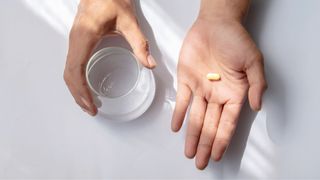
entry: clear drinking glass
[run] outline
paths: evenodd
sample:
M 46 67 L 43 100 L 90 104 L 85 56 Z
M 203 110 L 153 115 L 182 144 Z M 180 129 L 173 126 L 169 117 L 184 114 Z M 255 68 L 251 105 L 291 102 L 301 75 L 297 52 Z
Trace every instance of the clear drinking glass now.
M 152 71 L 142 66 L 137 60 L 133 53 L 125 48 L 117 47 L 108 47 L 100 50 L 91 57 L 86 68 L 86 76 L 88 84 L 92 92 L 93 96 L 95 96 L 95 103 L 98 108 L 98 116 L 102 116 L 107 119 L 127 121 L 135 119 L 143 114 L 148 109 L 152 102 L 155 94 L 155 80 Z

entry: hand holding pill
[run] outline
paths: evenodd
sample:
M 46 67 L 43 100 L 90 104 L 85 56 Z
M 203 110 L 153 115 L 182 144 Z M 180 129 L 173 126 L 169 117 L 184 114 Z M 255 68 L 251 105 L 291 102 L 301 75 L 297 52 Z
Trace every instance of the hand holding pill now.
M 238 20 L 230 19 L 220 19 L 213 16 L 204 16 L 208 13 L 201 13 L 189 31 L 185 39 L 180 53 L 180 57 L 178 65 L 178 84 L 176 100 L 176 104 L 172 120 L 172 130 L 176 132 L 181 128 L 189 106 L 190 105 L 189 118 L 185 143 L 185 155 L 189 158 L 195 158 L 196 166 L 200 169 L 204 169 L 208 164 L 210 157 L 217 161 L 221 159 L 230 142 L 235 130 L 241 109 L 247 96 L 252 110 L 259 110 L 261 106 L 262 95 L 266 87 L 266 82 L 264 77 L 263 62 L 262 55 L 247 32 Z M 219 2 L 214 1 L 204 1 L 208 3 Z M 206 10 L 206 6 L 201 8 Z
M 242 24 L 241 21 L 245 14 L 249 4 L 249 0 L 235 0 L 231 2 L 224 0 L 201 0 L 201 6 L 199 16 L 186 36 L 180 54 L 178 66 L 178 85 L 175 108 L 172 119 L 172 130 L 176 132 L 181 128 L 189 106 L 190 110 L 185 145 L 185 155 L 189 158 L 196 157 L 196 167 L 203 170 L 208 164 L 210 157 L 217 161 L 221 159 L 230 142 L 236 127 L 241 109 L 247 97 L 252 110 L 260 110 L 261 106 L 262 96 L 267 86 L 264 74 L 263 57 L 261 53 Z M 97 112 L 97 108 L 94 103 L 85 78 L 85 67 L 96 44 L 104 36 L 114 34 L 123 35 L 131 46 L 136 57 L 146 68 L 154 68 L 157 64 L 149 52 L 149 43 L 140 29 L 133 4 L 133 0 L 81 0 L 70 34 L 68 55 L 64 73 L 64 79 L 77 104 L 86 112 L 94 116 Z

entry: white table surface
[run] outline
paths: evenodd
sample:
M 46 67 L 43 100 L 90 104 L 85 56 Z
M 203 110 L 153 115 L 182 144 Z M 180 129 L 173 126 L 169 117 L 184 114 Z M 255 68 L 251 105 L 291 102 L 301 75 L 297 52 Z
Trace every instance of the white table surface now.
M 199 6 L 199 0 L 141 0 L 140 4 L 144 17 L 139 11 L 139 20 L 151 44 L 152 52 L 158 61 L 159 65 L 154 72 L 156 77 L 157 88 L 155 100 L 150 109 L 138 120 L 127 123 L 114 123 L 90 117 L 82 112 L 75 104 L 63 81 L 62 77 L 67 48 L 68 34 L 77 6 L 77 0 L 0 0 L 0 7 L 0 165 L 0 178 L 113 178 L 204 179 L 265 178 L 286 178 L 301 177 L 320 178 L 319 136 L 320 87 L 319 82 L 320 50 L 319 46 L 320 38 L 320 0 L 253 0 L 247 23 L 247 27 L 264 53 L 269 88 L 265 97 L 262 111 L 256 114 L 246 106 L 243 110 L 235 136 L 222 162 L 217 163 L 211 162 L 206 170 L 200 171 L 195 168 L 194 161 L 185 158 L 183 153 L 185 125 L 180 134 L 175 134 L 170 131 L 170 122 L 175 99 L 176 65 L 183 38 L 196 16 Z

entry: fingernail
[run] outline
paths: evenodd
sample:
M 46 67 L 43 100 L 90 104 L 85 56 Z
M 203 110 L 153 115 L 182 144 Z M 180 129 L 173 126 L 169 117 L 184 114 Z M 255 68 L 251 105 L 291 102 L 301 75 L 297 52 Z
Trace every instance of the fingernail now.
M 218 150 L 217 152 L 213 154 L 214 160 L 216 161 L 220 161 L 222 159 L 228 148 L 228 145 L 226 148 Z
M 86 108 L 85 110 L 83 107 L 83 110 L 89 114 L 89 115 L 94 116 L 94 113 L 89 110 L 91 106 L 90 104 L 85 98 L 81 97 L 82 102 L 85 104 Z
M 220 155 L 215 152 L 213 152 L 211 156 L 213 160 L 217 162 L 217 161 L 221 161 L 220 160 L 222 156 L 223 155 Z
M 81 108 L 82 110 L 92 116 L 94 116 L 94 113 L 93 113 L 88 110 L 84 108 Z
M 81 97 L 81 101 L 85 104 L 88 109 L 90 108 L 90 104 L 85 98 Z
M 87 113 L 92 116 L 94 116 L 94 113 L 93 113 L 89 111 Z
M 88 110 L 84 109 L 86 108 L 81 108 L 84 112 L 88 113 Z
M 147 58 L 149 64 L 151 68 L 153 68 L 157 65 L 155 60 L 151 54 L 149 54 Z
M 253 110 L 257 112 L 261 110 L 261 102 L 260 103 L 259 101 L 258 106 Z
M 261 110 L 261 106 L 257 106 L 259 107 L 255 110 L 257 111 L 260 111 Z

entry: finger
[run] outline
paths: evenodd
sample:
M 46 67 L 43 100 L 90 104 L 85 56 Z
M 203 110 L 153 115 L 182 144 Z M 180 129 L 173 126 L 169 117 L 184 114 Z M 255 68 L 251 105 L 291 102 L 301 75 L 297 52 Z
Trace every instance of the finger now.
M 194 96 L 193 99 L 190 111 L 188 129 L 187 127 L 187 132 L 185 146 L 185 153 L 186 157 L 191 158 L 195 156 L 199 139 L 201 132 L 202 127 L 205 114 L 206 106 L 206 102 L 204 98 L 199 96 Z
M 249 84 L 249 88 L 248 97 L 250 106 L 253 110 L 257 111 L 261 109 L 262 96 L 267 87 L 267 84 L 265 78 L 263 60 L 262 54 L 253 61 L 250 64 L 246 69 L 246 72 Z
M 71 81 L 73 82 L 69 83 L 72 78 L 69 78 L 69 81 L 67 78 L 66 80 L 68 88 L 72 95 L 75 100 L 76 103 L 80 106 L 82 110 L 86 112 L 92 116 L 96 115 L 97 113 L 97 108 L 94 106 L 93 108 L 91 105 L 81 94 L 85 94 L 88 92 L 84 93 L 80 91 L 82 90 L 79 90 L 79 85 L 80 83 L 80 86 L 83 85 L 83 82 Z M 82 88 L 80 88 L 80 89 L 84 89 Z
M 222 106 L 218 104 L 212 103 L 208 103 L 204 121 L 204 123 L 202 129 L 198 146 L 196 156 L 196 165 L 198 169 L 204 169 L 207 165 L 209 161 L 211 153 L 211 151 L 213 143 L 218 127 L 220 117 L 222 108 Z
M 120 29 L 121 32 L 124 36 L 132 48 L 134 53 L 138 59 L 145 67 L 149 68 L 153 68 L 157 65 L 154 58 L 153 57 L 150 53 L 149 50 L 149 45 L 147 40 L 140 28 L 136 19 L 132 17 L 129 22 L 126 22 L 130 25 L 121 26 Z
M 179 82 L 178 86 L 176 98 L 176 103 L 172 118 L 171 127 L 172 131 L 176 132 L 180 130 L 181 127 L 184 120 L 187 109 L 190 102 L 191 95 L 191 91 L 187 85 L 180 83 Z
M 93 99 L 89 89 L 87 83 L 85 76 L 85 68 L 91 54 L 95 46 L 98 41 L 100 36 L 95 33 L 92 28 L 88 28 L 84 25 L 78 24 L 74 25 L 70 33 L 69 47 L 68 51 L 67 60 L 64 73 L 64 78 L 67 85 L 76 102 L 84 109 L 86 109 L 90 115 L 94 115 L 97 113 L 97 109 L 93 101 Z
M 211 156 L 215 161 L 219 161 L 222 157 L 228 146 L 234 133 L 237 123 L 239 115 L 241 110 L 242 104 L 225 104 L 222 110 L 221 116 L 218 127 L 217 133 L 214 140 L 212 148 Z
M 87 108 L 88 109 L 85 109 L 87 113 L 91 115 L 91 116 L 95 116 L 96 115 L 98 111 L 93 99 L 91 92 L 88 87 L 87 83 L 86 81 L 82 83 L 84 83 L 82 88 L 78 89 L 78 94 L 77 99 L 81 99 L 81 100 Z
M 82 99 L 82 101 L 78 102 L 80 101 L 76 101 L 76 103 L 80 106 L 82 110 L 92 116 L 93 116 L 97 113 L 95 110 L 93 114 L 90 110 L 88 110 L 87 106 L 89 105 L 85 104 L 85 100 L 81 97 L 80 97 L 76 99 Z
M 77 93 L 78 89 L 77 91 L 78 88 L 76 88 L 72 87 L 76 85 L 70 84 L 72 85 L 68 85 L 68 87 L 71 93 L 74 98 L 76 103 L 81 107 L 81 109 L 90 114 L 92 113 L 89 111 L 88 104 L 84 98 L 80 96 L 78 92 Z

